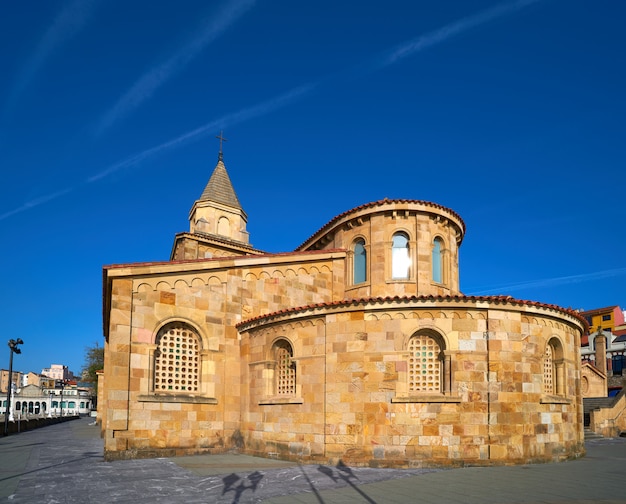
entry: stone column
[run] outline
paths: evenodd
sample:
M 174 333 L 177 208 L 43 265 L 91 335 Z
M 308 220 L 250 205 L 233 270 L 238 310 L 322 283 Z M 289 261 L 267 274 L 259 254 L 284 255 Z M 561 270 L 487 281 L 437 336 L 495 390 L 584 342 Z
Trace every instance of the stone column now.
M 601 327 L 598 327 L 597 334 L 594 341 L 595 347 L 595 366 L 606 375 L 607 373 L 606 346 L 606 337 L 603 332 Z

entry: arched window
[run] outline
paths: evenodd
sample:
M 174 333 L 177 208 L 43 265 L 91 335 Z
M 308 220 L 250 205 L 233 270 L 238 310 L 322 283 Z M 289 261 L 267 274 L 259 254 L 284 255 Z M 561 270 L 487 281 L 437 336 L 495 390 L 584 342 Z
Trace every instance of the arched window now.
M 549 394 L 554 394 L 555 387 L 554 386 L 554 380 L 555 376 L 554 367 L 554 351 L 552 345 L 548 344 L 545 351 L 544 356 L 543 363 L 544 367 L 543 372 L 543 389 L 544 393 Z
M 443 263 L 442 259 L 443 247 L 443 242 L 441 238 L 438 237 L 433 240 L 432 255 L 432 281 L 438 283 L 443 283 L 444 278 L 443 271 Z
M 227 217 L 220 217 L 218 221 L 218 234 L 225 236 L 230 237 L 230 223 Z
M 408 345 L 409 356 L 408 363 L 408 386 L 409 392 L 443 392 L 443 361 L 441 357 L 442 348 L 436 339 L 426 334 L 418 334 L 410 338 Z
M 18 401 L 16 403 L 15 409 L 18 411 L 22 410 L 21 409 L 21 403 L 22 402 Z
M 365 241 L 362 239 L 358 239 L 354 242 L 353 251 L 353 284 L 364 283 L 367 279 L 367 261 L 365 245 Z
M 209 232 L 209 224 L 207 220 L 203 218 L 201 218 L 195 222 L 195 230 L 201 232 Z
M 158 346 L 155 352 L 154 381 L 154 388 L 156 392 L 191 393 L 199 391 L 200 364 L 199 353 L 199 337 L 194 331 L 184 324 L 180 323 L 175 323 L 166 326 L 160 330 L 157 336 Z
M 546 346 L 543 359 L 543 393 L 550 395 L 564 395 L 564 363 L 563 359 L 562 346 L 557 338 L 551 338 Z
M 404 233 L 395 233 L 392 238 L 392 279 L 409 279 L 410 265 L 409 240 L 408 236 Z
M 296 390 L 296 367 L 293 358 L 293 351 L 291 345 L 288 341 L 281 339 L 274 344 L 273 352 L 276 363 L 276 369 L 275 373 L 276 383 L 275 393 L 278 395 L 294 395 Z

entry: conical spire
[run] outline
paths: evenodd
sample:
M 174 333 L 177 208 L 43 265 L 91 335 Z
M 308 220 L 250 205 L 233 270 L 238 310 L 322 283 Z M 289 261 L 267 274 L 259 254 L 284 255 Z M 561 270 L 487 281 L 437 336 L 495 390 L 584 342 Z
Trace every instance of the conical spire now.
M 249 244 L 249 236 L 246 230 L 247 216 L 241 205 L 235 192 L 223 161 L 222 145 L 223 137 L 220 132 L 220 150 L 217 163 L 209 180 L 199 199 L 195 201 L 189 214 L 190 228 L 190 233 L 200 233 L 206 236 L 211 235 L 245 244 Z
M 210 201 L 230 206 L 238 209 L 242 209 L 241 205 L 238 199 L 231 182 L 222 159 L 222 154 L 220 150 L 217 164 L 201 196 L 198 201 Z

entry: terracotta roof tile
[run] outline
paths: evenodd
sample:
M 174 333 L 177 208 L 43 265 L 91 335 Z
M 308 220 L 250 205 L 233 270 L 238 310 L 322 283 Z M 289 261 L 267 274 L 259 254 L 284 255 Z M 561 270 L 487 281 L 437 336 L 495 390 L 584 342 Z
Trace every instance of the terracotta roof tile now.
M 446 211 L 453 215 L 461 224 L 463 233 L 465 233 L 465 224 L 462 218 L 457 213 L 450 209 L 441 205 L 427 201 L 410 199 L 384 199 L 361 205 L 357 207 L 346 211 L 338 215 L 332 219 L 326 224 L 312 235 L 299 246 L 295 250 L 299 250 L 314 239 L 322 235 L 332 227 L 339 220 L 353 213 L 366 209 L 390 204 L 399 203 L 419 204 Z
M 437 296 L 429 295 L 427 296 L 398 296 L 376 297 L 352 299 L 346 299 L 332 302 L 315 304 L 284 309 L 272 313 L 251 318 L 243 321 L 235 326 L 238 328 L 252 322 L 265 319 L 269 320 L 278 316 L 318 309 L 347 306 L 382 304 L 382 303 L 395 302 L 399 305 L 409 303 L 414 303 L 426 301 L 451 302 L 480 302 L 482 301 L 497 304 L 505 304 L 529 306 L 554 310 L 574 317 L 582 323 L 585 328 L 588 326 L 587 321 L 576 310 L 566 309 L 556 305 L 517 299 L 510 296 L 466 296 L 462 295 L 452 296 Z

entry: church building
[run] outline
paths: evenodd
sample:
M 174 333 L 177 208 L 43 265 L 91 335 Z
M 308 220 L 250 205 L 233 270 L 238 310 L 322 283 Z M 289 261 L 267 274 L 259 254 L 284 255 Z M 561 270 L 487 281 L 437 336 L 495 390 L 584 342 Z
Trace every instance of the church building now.
M 557 306 L 500 296 L 465 296 L 459 290 L 459 252 L 466 226 L 458 213 L 435 203 L 413 199 L 379 200 L 346 211 L 324 224 L 292 252 L 269 253 L 253 248 L 246 230 L 247 216 L 233 188 L 220 152 L 213 174 L 189 214 L 189 231 L 175 235 L 170 261 L 110 265 L 103 268 L 103 318 L 105 341 L 105 363 L 99 386 L 99 414 L 107 459 L 234 452 L 308 462 L 395 467 L 478 465 L 557 461 L 584 455 L 583 415 L 580 370 L 580 339 L 588 324 L 577 312 Z

